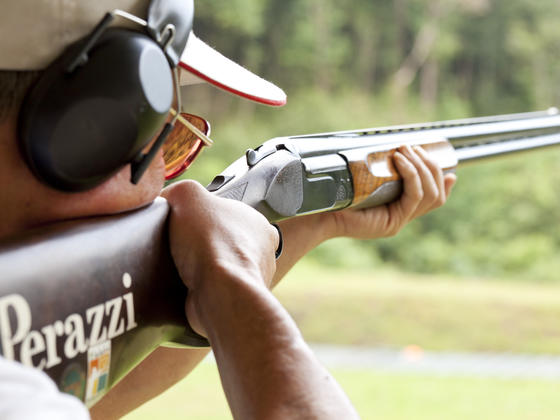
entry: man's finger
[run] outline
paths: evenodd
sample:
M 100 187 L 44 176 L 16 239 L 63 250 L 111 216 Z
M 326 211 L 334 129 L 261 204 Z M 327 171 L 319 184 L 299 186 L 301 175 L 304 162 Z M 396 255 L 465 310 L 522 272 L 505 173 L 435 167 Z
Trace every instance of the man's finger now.
M 397 151 L 393 154 L 393 159 L 399 173 L 403 179 L 403 193 L 401 199 L 395 202 L 390 205 L 392 220 L 394 217 L 394 212 L 397 211 L 403 219 L 401 223 L 406 222 L 412 215 L 423 198 L 423 190 L 421 181 L 416 167 L 401 153 Z
M 272 225 L 276 230 L 277 231 L 276 238 L 276 247 L 275 258 L 277 259 L 281 256 L 283 248 L 283 241 L 282 232 L 280 228 L 277 224 L 272 224 Z
M 437 199 L 439 194 L 437 186 L 433 176 L 430 170 L 422 160 L 419 155 L 414 152 L 411 147 L 407 145 L 398 149 L 403 151 L 403 153 L 415 167 L 419 175 L 423 193 L 423 198 L 416 208 L 415 217 L 429 210 Z
M 455 185 L 457 178 L 456 174 L 451 173 L 444 175 L 444 184 L 446 199 L 448 198 L 454 185 Z
M 421 158 L 432 174 L 434 180 L 436 184 L 438 193 L 435 204 L 436 206 L 440 206 L 444 204 L 446 196 L 445 193 L 444 180 L 443 173 L 441 169 L 437 163 L 432 158 L 422 147 L 417 146 L 414 149 Z

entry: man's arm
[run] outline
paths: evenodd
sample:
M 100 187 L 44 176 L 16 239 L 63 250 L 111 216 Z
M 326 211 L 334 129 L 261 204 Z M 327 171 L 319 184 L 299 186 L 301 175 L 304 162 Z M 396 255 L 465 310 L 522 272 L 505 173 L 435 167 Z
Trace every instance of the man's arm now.
M 397 154 L 395 162 L 404 178 L 404 193 L 400 200 L 390 205 L 376 208 L 356 211 L 352 210 L 304 216 L 287 220 L 280 223 L 283 234 L 284 244 L 283 254 L 277 263 L 273 284 L 277 283 L 301 257 L 325 240 L 339 236 L 361 237 L 372 238 L 394 235 L 409 221 L 443 204 L 447 198 L 455 181 L 454 175 L 443 175 L 440 169 L 428 157 L 402 148 L 403 161 Z M 92 417 L 106 419 L 117 418 L 132 410 L 162 392 L 188 374 L 205 355 L 206 350 L 159 348 L 129 374 L 98 403 L 91 409 Z M 185 194 L 176 194 L 175 200 L 179 203 L 183 200 L 192 201 L 193 197 Z M 190 218 L 189 213 L 185 212 L 184 217 Z
M 159 347 L 130 372 L 97 403 L 90 410 L 91 419 L 107 420 L 118 419 L 148 401 L 162 393 L 188 375 L 209 352 L 209 349 L 184 349 Z
M 412 149 L 404 145 L 395 156 L 395 163 L 404 181 L 403 194 L 399 200 L 387 205 L 361 210 L 350 209 L 341 211 L 321 213 L 284 220 L 279 223 L 284 238 L 284 251 L 278 262 L 273 284 L 277 284 L 299 259 L 321 243 L 334 237 L 347 237 L 369 239 L 394 236 L 410 221 L 443 205 L 446 201 L 456 180 L 455 174 L 443 174 L 441 170 L 422 148 Z
M 207 330 L 217 363 L 224 390 L 235 419 L 265 419 L 269 420 L 298 418 L 305 419 L 350 419 L 358 417 L 348 398 L 328 372 L 317 360 L 304 341 L 293 320 L 265 286 L 262 278 L 241 278 L 232 272 L 220 273 L 220 281 L 205 290 L 200 290 L 196 297 L 195 306 L 203 327 Z
M 317 418 L 349 419 L 358 417 L 346 396 L 309 350 L 291 318 L 269 291 L 275 271 L 275 250 L 278 244 L 278 235 L 262 215 L 240 203 L 213 197 L 195 183 L 183 183 L 168 191 L 166 197 L 171 204 L 170 239 L 172 254 L 180 274 L 189 290 L 187 301 L 187 313 L 193 329 L 208 336 L 215 355 L 223 386 L 234 418 L 254 419 Z M 185 195 L 197 198 L 196 202 L 186 206 L 182 202 Z M 193 240 L 197 247 L 185 246 L 187 236 L 189 242 Z

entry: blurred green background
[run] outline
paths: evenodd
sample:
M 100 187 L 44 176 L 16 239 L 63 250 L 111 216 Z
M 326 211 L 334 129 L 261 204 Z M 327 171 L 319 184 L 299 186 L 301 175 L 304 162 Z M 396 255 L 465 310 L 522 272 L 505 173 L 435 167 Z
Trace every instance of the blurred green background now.
M 202 38 L 225 54 L 281 86 L 288 93 L 288 103 L 284 108 L 276 109 L 252 104 L 205 85 L 185 89 L 186 110 L 200 113 L 211 121 L 216 146 L 206 151 L 186 175 L 205 184 L 247 149 L 277 136 L 362 128 L 375 126 L 540 110 L 560 104 L 560 6 L 556 0 L 456 0 L 436 1 L 414 0 L 287 0 L 281 1 L 216 0 L 197 3 L 195 30 Z M 560 242 L 560 224 L 556 223 L 560 206 L 560 173 L 557 169 L 560 150 L 535 153 L 460 169 L 456 190 L 445 208 L 417 221 L 396 237 L 388 240 L 354 243 L 341 246 L 335 241 L 320 249 L 311 256 L 326 264 L 390 265 L 403 271 L 514 278 L 533 281 L 557 281 L 560 264 L 557 249 Z
M 207 183 L 248 148 L 278 136 L 538 110 L 560 105 L 560 5 L 556 0 L 216 0 L 196 3 L 195 31 L 205 42 L 285 89 L 289 104 L 279 109 L 255 105 L 204 85 L 184 89 L 185 110 L 205 116 L 212 123 L 215 146 L 205 151 L 185 176 Z M 458 182 L 446 206 L 411 223 L 395 238 L 371 241 L 331 240 L 312 252 L 294 271 L 277 292 L 309 341 L 399 349 L 411 343 L 428 350 L 556 353 L 560 351 L 559 303 L 560 281 L 560 175 L 560 147 L 458 169 Z M 358 372 L 353 376 L 335 371 L 365 419 L 377 414 L 389 418 L 443 418 L 558 418 L 557 382 L 486 380 L 398 376 Z M 195 418 L 228 418 L 214 369 L 205 365 L 182 385 L 178 398 L 186 405 L 192 393 L 202 406 Z M 221 400 L 198 396 L 206 387 Z M 150 411 L 138 411 L 133 418 L 150 418 Z M 156 411 L 176 404 L 163 399 Z M 178 418 L 168 413 L 163 418 Z

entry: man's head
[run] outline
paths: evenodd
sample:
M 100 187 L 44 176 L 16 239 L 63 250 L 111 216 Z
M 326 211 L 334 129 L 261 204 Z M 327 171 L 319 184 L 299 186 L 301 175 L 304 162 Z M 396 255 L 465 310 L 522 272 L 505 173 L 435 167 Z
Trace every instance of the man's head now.
M 134 150 L 114 168 L 110 170 L 106 181 L 85 191 L 70 194 L 57 190 L 60 186 L 41 175 L 37 180 L 37 167 L 31 162 L 35 177 L 21 155 L 23 133 L 17 122 L 22 116 L 21 107 L 22 101 L 33 109 L 38 101 L 33 97 L 25 102 L 24 97 L 45 79 L 46 69 L 73 43 L 89 34 L 107 12 L 122 8 L 126 17 L 132 14 L 133 18 L 114 20 L 111 25 L 146 35 L 164 52 L 169 64 L 168 72 L 177 64 L 182 70 L 179 81 L 183 85 L 203 80 L 250 99 L 271 105 L 282 105 L 285 101 L 285 94 L 279 89 L 226 59 L 195 37 L 188 24 L 186 32 L 187 44 L 167 55 L 169 45 L 174 46 L 182 31 L 174 31 L 178 26 L 177 15 L 192 4 L 192 0 L 109 0 L 62 2 L 58 0 L 49 0 L 37 3 L 33 0 L 19 0 L 5 5 L 0 21 L 0 147 L 2 151 L 0 158 L 0 198 L 3 203 L 13 202 L 14 224 L 11 228 L 0 227 L 0 231 L 16 231 L 23 227 L 53 220 L 123 211 L 149 203 L 159 192 L 163 183 L 164 166 L 161 155 L 157 155 L 137 185 L 130 184 L 130 163 L 141 150 Z M 84 85 L 94 93 L 99 92 L 94 85 L 122 69 L 111 60 L 105 59 L 98 63 L 99 80 L 90 76 L 92 86 Z M 35 141 L 47 154 L 61 142 L 41 143 L 50 134 L 42 122 L 31 118 Z M 51 127 L 51 131 L 63 136 L 68 145 L 78 151 L 85 133 L 72 132 L 57 122 Z M 157 110 L 163 117 L 155 124 L 158 130 L 153 130 L 134 146 L 146 151 L 162 129 L 169 109 L 167 105 Z M 152 83 L 160 74 L 147 71 L 137 77 L 150 86 L 156 86 L 156 95 L 161 91 L 160 85 Z M 88 136 L 93 150 L 111 133 L 110 129 L 101 136 Z M 53 118 L 60 117 L 48 103 L 42 107 L 40 114 Z M 50 93 L 51 101 L 66 100 L 73 88 L 57 96 L 57 89 Z M 74 105 L 65 108 L 72 116 L 67 121 L 82 117 Z M 76 69 L 94 67 L 86 60 L 81 60 L 78 53 Z M 133 101 L 130 113 L 141 112 L 142 104 Z M 108 118 L 117 130 L 121 128 L 116 119 Z M 165 16 L 169 8 L 174 11 L 168 23 Z M 91 119 L 87 122 L 95 130 L 99 123 Z M 116 138 L 104 143 L 113 144 L 117 142 Z M 120 104 L 118 93 L 113 101 Z M 119 84 L 107 91 L 118 90 Z M 39 165 L 46 159 L 39 156 Z M 188 13 L 180 19 L 189 20 Z M 66 156 L 64 147 L 59 154 Z M 170 22 L 173 28 L 166 33 Z M 124 93 L 124 100 L 131 96 Z M 50 87 L 50 81 L 42 84 Z

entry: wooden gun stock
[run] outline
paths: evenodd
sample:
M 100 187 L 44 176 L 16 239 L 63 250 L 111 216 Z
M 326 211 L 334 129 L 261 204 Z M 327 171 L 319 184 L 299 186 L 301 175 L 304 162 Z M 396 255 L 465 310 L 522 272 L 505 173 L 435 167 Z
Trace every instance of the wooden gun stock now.
M 208 346 L 207 341 L 188 328 L 184 308 L 187 291 L 177 273 L 169 252 L 166 221 L 169 207 L 164 199 L 159 198 L 149 206 L 125 215 L 77 220 L 49 226 L 28 233 L 23 237 L 4 242 L 0 248 L 0 314 L 1 350 L 3 356 L 43 370 L 56 382 L 60 389 L 74 394 L 91 406 L 115 383 L 160 344 L 169 343 L 190 346 Z

